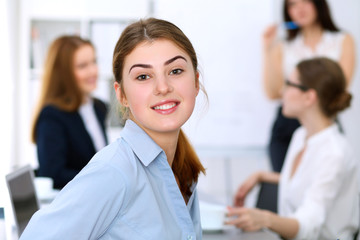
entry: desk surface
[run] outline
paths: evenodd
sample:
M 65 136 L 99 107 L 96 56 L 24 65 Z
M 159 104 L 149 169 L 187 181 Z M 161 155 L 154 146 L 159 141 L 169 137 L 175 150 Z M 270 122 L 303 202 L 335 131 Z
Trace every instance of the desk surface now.
M 203 240 L 257 240 L 261 239 L 272 240 L 280 240 L 280 237 L 276 234 L 266 229 L 256 232 L 243 232 L 239 229 L 227 229 L 222 231 L 216 232 L 204 232 L 203 235 Z

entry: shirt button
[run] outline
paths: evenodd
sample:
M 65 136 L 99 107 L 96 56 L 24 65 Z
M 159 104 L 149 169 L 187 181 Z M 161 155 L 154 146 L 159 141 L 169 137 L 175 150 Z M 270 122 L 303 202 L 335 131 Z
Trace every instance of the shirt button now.
M 192 240 L 192 236 L 190 235 L 188 235 L 187 239 L 190 240 Z

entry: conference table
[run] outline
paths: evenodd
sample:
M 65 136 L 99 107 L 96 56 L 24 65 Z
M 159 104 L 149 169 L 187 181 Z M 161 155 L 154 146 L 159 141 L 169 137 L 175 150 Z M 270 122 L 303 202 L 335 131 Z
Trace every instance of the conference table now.
M 203 232 L 203 240 L 279 240 L 281 239 L 278 235 L 267 229 L 263 229 L 259 231 L 255 232 L 244 232 L 239 229 L 233 228 L 231 229 L 227 229 L 215 232 Z

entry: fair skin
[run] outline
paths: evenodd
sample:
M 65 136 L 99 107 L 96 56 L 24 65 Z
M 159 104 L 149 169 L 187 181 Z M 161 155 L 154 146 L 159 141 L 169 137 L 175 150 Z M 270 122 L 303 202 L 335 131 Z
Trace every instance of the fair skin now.
M 91 93 L 95 90 L 97 86 L 98 70 L 96 59 L 95 52 L 92 46 L 88 45 L 83 45 L 79 49 L 75 51 L 74 58 L 74 74 L 78 85 L 80 89 L 84 96 L 84 102 L 88 98 Z
M 280 173 L 262 171 L 252 174 L 239 188 L 234 199 L 234 207 L 229 207 L 229 211 L 228 216 L 234 218 L 226 223 L 234 225 L 246 231 L 256 231 L 262 228 L 267 228 L 286 238 L 294 238 L 297 234 L 299 230 L 299 222 L 295 219 L 280 216 L 272 212 L 265 210 L 248 208 L 244 207 L 245 198 L 255 185 L 261 182 L 278 183 L 280 179 Z M 330 126 L 333 122 L 332 119 L 324 115 L 321 111 L 316 91 L 312 89 L 305 91 L 293 86 L 285 86 L 283 92 L 283 114 L 288 117 L 296 118 L 300 121 L 302 126 L 306 129 L 307 134 L 307 139 Z M 302 156 L 305 150 L 306 145 L 298 154 L 293 164 L 290 177 L 294 176 L 298 167 L 301 163 Z M 296 84 L 301 85 L 299 78 L 299 74 L 296 69 L 290 76 L 290 82 Z
M 277 25 L 272 25 L 266 29 L 263 35 L 263 45 L 264 65 L 263 76 L 265 92 L 269 99 L 275 100 L 281 98 L 281 91 L 284 83 L 283 68 L 282 70 L 283 59 L 282 44 L 275 41 L 277 32 Z M 309 0 L 289 0 L 289 6 L 288 11 L 291 18 L 301 29 L 300 31 L 304 38 L 304 44 L 314 51 L 322 38 L 323 30 L 319 23 L 316 21 L 317 17 L 316 9 L 313 3 Z M 354 72 L 355 64 L 355 44 L 353 38 L 348 34 L 346 34 L 342 44 L 342 51 L 340 56 L 339 63 L 343 70 L 347 80 L 347 84 L 349 87 Z
M 199 91 L 198 76 L 187 53 L 181 49 L 171 41 L 161 39 L 150 42 L 142 42 L 126 57 L 123 70 L 123 82 L 121 86 L 117 81 L 114 85 L 118 101 L 123 105 L 130 109 L 130 119 L 137 123 L 165 152 L 170 166 L 172 166 L 177 144 L 180 128 L 188 119 L 192 114 L 195 104 L 196 97 Z M 123 88 L 124 94 L 120 89 Z

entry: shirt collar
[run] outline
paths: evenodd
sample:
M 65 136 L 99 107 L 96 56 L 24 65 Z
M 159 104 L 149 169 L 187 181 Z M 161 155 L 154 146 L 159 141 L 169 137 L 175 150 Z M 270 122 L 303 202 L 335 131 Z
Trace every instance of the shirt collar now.
M 147 166 L 163 151 L 151 138 L 147 133 L 132 120 L 128 119 L 125 124 L 124 128 L 121 132 L 122 137 L 129 145 L 133 151 L 142 163 Z
M 333 124 L 319 132 L 309 138 L 307 142 L 308 142 L 308 145 L 315 145 L 318 143 L 323 143 L 324 141 L 324 139 L 326 139 L 334 133 L 339 131 L 338 128 L 337 124 L 333 123 L 335 124 Z

